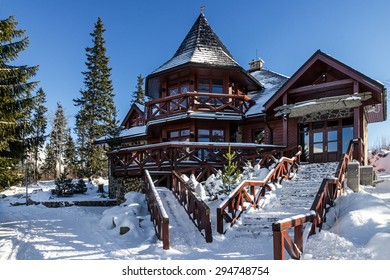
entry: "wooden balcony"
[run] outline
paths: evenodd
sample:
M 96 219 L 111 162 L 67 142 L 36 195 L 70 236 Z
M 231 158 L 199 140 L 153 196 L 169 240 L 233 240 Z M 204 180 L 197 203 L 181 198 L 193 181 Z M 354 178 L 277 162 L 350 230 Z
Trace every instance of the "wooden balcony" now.
M 281 152 L 281 146 L 269 145 L 261 145 L 249 143 L 223 143 L 213 142 L 209 143 L 193 142 L 164 142 L 166 143 L 153 144 L 122 149 L 109 152 L 111 170 L 111 174 L 116 177 L 131 176 L 142 176 L 143 170 L 156 171 L 171 171 L 175 170 L 184 173 L 196 173 L 199 180 L 203 180 L 215 173 L 217 169 L 221 169 L 226 162 L 224 156 L 227 152 L 230 144 L 232 151 L 236 151 L 236 156 L 234 160 L 238 162 L 238 166 L 243 167 L 249 160 L 253 165 L 260 160 L 265 152 L 269 153 L 272 151 Z
M 146 120 L 147 122 L 158 119 L 185 113 L 212 113 L 227 114 L 241 116 L 245 114 L 254 103 L 249 97 L 244 95 L 222 94 L 189 92 L 154 100 L 146 103 Z

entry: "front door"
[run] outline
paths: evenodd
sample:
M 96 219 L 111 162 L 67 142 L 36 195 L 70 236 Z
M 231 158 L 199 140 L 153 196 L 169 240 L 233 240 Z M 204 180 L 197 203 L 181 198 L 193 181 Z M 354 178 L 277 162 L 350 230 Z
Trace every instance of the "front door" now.
M 321 129 L 312 131 L 312 144 L 313 158 L 313 162 L 333 162 L 338 160 L 339 151 L 338 150 L 338 130 L 333 128 L 325 128 Z
M 347 119 L 333 120 L 321 122 L 315 122 L 303 124 L 300 125 L 300 144 L 302 145 L 304 153 L 303 159 L 310 162 L 330 162 L 339 161 L 342 153 L 345 153 L 349 143 L 353 136 L 353 119 Z

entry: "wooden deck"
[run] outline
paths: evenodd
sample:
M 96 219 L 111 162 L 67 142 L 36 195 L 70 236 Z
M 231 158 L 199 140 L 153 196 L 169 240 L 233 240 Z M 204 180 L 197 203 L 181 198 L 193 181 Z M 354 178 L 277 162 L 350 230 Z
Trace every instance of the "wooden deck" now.
M 236 152 L 236 156 L 235 160 L 239 167 L 243 167 L 249 161 L 253 164 L 257 163 L 265 153 L 274 153 L 282 155 L 287 152 L 282 146 L 268 145 L 262 145 L 247 143 L 223 143 L 213 142 L 209 143 L 193 142 L 164 142 L 166 143 L 153 144 L 128 148 L 112 151 L 108 153 L 111 163 L 111 174 L 116 177 L 137 176 L 142 176 L 145 169 L 152 171 L 178 171 L 184 173 L 197 173 L 197 180 L 203 180 L 213 174 L 225 164 L 226 160 L 224 156 L 227 152 L 230 144 L 231 150 Z

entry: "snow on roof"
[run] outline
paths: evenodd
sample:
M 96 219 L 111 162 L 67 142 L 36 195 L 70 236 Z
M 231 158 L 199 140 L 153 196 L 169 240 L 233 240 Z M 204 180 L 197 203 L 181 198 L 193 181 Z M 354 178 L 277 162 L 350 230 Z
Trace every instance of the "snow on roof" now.
M 188 63 L 196 63 L 219 66 L 241 67 L 234 59 L 226 47 L 212 29 L 203 14 L 200 14 L 196 21 L 172 58 L 151 73 L 154 74 Z
M 145 136 L 146 134 L 146 126 L 137 126 L 127 129 L 123 129 L 120 133 L 119 139 L 120 138 L 128 138 L 141 136 Z M 105 135 L 95 140 L 95 142 L 103 142 L 112 138 L 111 136 L 107 135 Z
M 266 69 L 263 69 L 249 73 L 258 80 L 264 86 L 264 90 L 249 93 L 248 96 L 257 103 L 251 107 L 246 114 L 246 117 L 249 117 L 263 113 L 265 102 L 269 100 L 283 85 L 283 84 L 290 78 L 286 76 Z

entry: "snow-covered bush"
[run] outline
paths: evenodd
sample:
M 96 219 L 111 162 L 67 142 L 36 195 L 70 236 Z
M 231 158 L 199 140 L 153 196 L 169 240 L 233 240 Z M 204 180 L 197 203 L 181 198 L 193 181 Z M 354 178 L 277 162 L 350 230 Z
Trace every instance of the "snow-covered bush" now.
M 104 228 L 112 232 L 113 235 L 120 235 L 120 227 L 126 227 L 131 230 L 125 234 L 131 238 L 129 240 L 135 244 L 139 241 L 154 237 L 155 232 L 154 231 L 153 224 L 150 220 L 150 217 L 145 199 L 145 195 L 137 192 L 130 192 L 125 195 L 125 202 L 120 205 L 108 209 L 103 212 L 103 215 L 100 221 L 100 225 Z

